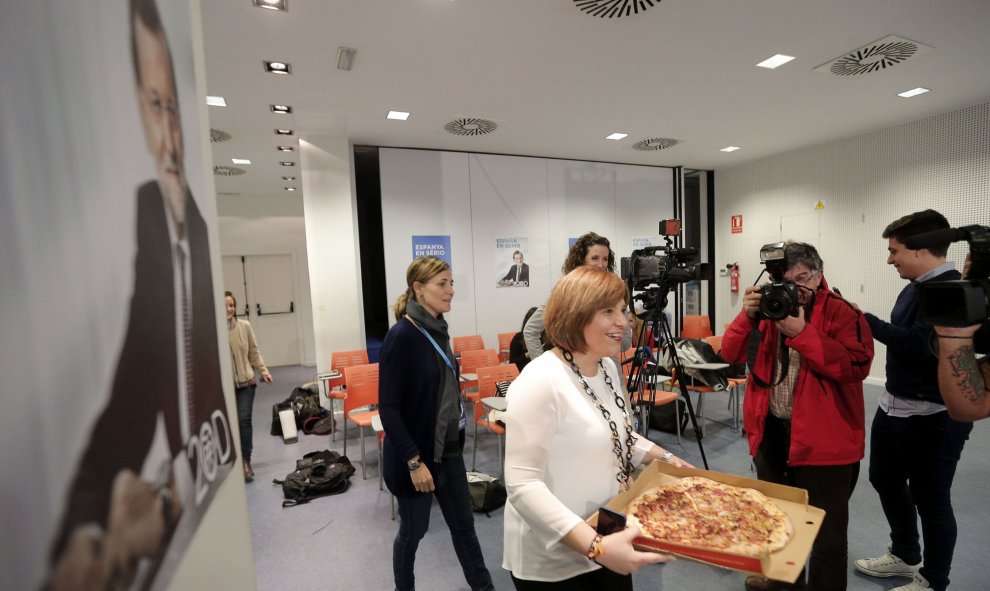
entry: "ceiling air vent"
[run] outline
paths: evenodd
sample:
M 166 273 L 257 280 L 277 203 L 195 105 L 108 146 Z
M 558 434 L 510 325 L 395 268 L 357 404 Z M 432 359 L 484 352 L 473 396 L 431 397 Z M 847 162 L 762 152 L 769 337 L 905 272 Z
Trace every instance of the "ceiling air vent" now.
M 661 0 L 574 0 L 574 4 L 581 10 L 590 15 L 602 18 L 616 18 L 638 14 L 658 4 Z
M 678 140 L 667 138 L 648 138 L 634 144 L 633 148 L 642 151 L 657 151 L 666 149 L 678 144 Z
M 920 55 L 933 48 L 895 35 L 891 35 L 864 46 L 819 66 L 815 68 L 816 71 L 827 72 L 840 76 L 862 75 L 877 72 L 901 63 L 915 56 Z
M 233 137 L 228 133 L 218 129 L 210 128 L 210 139 L 211 143 L 217 143 L 229 141 Z
M 498 126 L 494 121 L 478 118 L 459 118 L 448 123 L 443 127 L 448 132 L 455 135 L 470 136 L 484 135 L 494 132 Z
M 246 170 L 242 168 L 231 166 L 226 166 L 218 165 L 213 167 L 213 171 L 216 176 L 237 176 L 241 175 L 246 174 Z

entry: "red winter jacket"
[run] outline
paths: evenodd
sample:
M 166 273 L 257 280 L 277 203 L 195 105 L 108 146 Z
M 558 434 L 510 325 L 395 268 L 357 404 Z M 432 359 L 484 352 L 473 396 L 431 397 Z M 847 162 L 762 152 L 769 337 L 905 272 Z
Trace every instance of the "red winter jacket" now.
M 864 457 L 865 434 L 864 403 L 862 382 L 868 375 L 874 353 L 872 333 L 864 317 L 839 296 L 829 291 L 824 277 L 816 296 L 809 324 L 795 338 L 786 338 L 785 344 L 801 354 L 801 363 L 794 393 L 790 448 L 788 455 L 789 465 L 842 465 L 857 462 Z M 747 361 L 747 336 L 757 325 L 763 334 L 751 372 L 765 383 L 771 382 L 777 347 L 778 332 L 774 323 L 768 320 L 759 321 L 749 318 L 743 310 L 729 326 L 723 339 L 721 353 L 726 361 L 733 363 Z M 744 424 L 752 456 L 756 455 L 763 436 L 765 419 L 769 411 L 770 387 L 761 387 L 752 374 L 748 382 L 744 402 Z

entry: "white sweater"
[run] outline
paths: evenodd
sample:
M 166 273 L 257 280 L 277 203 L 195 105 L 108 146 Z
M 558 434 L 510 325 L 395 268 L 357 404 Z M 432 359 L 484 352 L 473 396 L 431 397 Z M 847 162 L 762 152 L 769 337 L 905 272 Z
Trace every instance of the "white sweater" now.
M 601 568 L 582 554 L 560 543 L 561 538 L 619 492 L 618 467 L 608 424 L 569 366 L 552 352 L 530 362 L 510 387 L 507 395 L 505 476 L 508 494 L 504 520 L 504 546 L 503 567 L 522 580 L 559 581 Z M 623 418 L 600 370 L 597 375 L 586 379 L 614 420 L 624 444 L 625 434 Z M 638 465 L 655 444 L 633 433 L 632 464 Z M 604 365 L 621 396 L 620 375 L 611 359 L 605 358 Z

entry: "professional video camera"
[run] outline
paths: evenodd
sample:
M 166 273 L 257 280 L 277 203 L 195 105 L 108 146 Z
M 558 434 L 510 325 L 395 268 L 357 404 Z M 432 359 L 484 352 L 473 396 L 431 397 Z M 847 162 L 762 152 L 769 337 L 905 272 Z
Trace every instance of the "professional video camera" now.
M 987 322 L 990 318 L 990 279 L 990 226 L 970 225 L 964 227 L 939 230 L 919 234 L 904 240 L 905 247 L 913 250 L 943 246 L 949 243 L 964 240 L 968 242 L 972 259 L 966 279 L 957 281 L 924 282 L 919 285 L 920 307 L 920 318 L 934 326 L 961 327 Z
M 680 235 L 680 220 L 660 220 L 659 226 L 660 234 L 664 237 L 665 245 L 647 247 L 633 251 L 629 257 L 622 257 L 620 263 L 620 276 L 626 281 L 631 293 L 635 293 L 634 298 L 642 301 L 644 310 L 662 309 L 666 307 L 667 294 L 678 284 L 703 279 L 710 273 L 710 265 L 698 263 L 699 253 L 698 248 L 678 248 L 673 245 L 673 237 Z
M 799 308 L 798 287 L 794 282 L 783 280 L 783 275 L 787 268 L 784 242 L 765 244 L 760 251 L 760 258 L 771 278 L 772 282 L 764 285 L 760 289 L 761 297 L 757 317 L 778 321 L 790 316 L 797 316 Z

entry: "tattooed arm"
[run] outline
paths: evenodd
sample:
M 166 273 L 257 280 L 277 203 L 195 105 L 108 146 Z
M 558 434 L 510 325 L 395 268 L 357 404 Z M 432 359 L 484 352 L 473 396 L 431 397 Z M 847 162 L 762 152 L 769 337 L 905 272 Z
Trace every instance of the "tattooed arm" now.
M 973 336 L 981 325 L 962 328 L 935 327 L 938 339 L 939 366 L 938 375 L 941 393 L 950 416 L 958 421 L 976 421 L 990 416 L 990 358 L 977 359 L 974 352 Z

